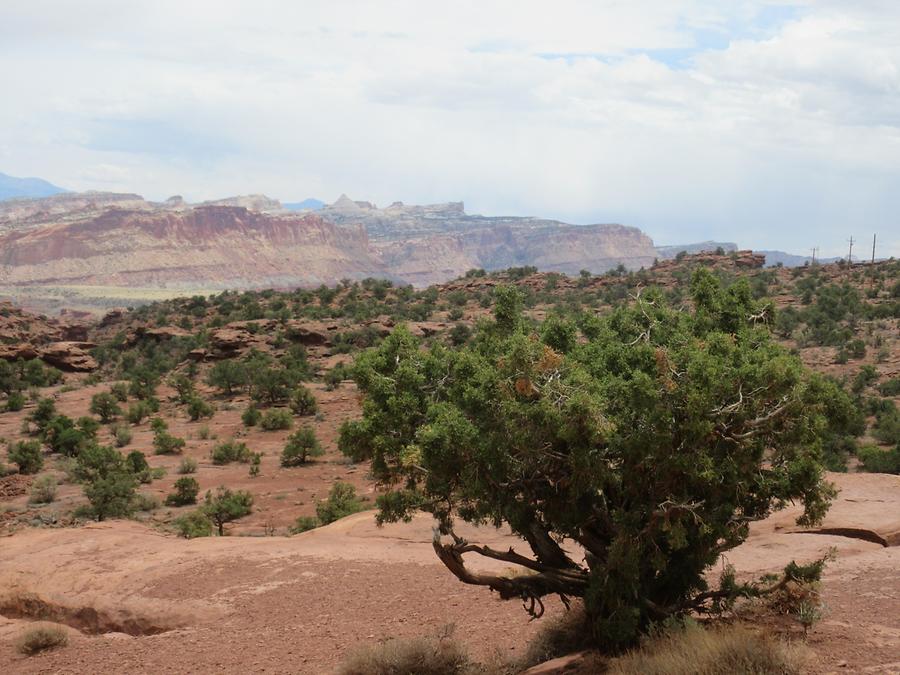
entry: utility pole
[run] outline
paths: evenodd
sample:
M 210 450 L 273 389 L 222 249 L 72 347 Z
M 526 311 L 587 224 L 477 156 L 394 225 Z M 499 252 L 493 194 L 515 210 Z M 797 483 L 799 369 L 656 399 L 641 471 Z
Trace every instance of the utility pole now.
M 877 233 L 876 233 L 874 234 L 873 234 L 872 255 L 871 261 L 874 266 L 875 259 L 876 241 Z
M 852 235 L 849 239 L 849 250 L 847 262 L 848 266 L 848 268 L 852 266 L 852 249 L 854 242 Z

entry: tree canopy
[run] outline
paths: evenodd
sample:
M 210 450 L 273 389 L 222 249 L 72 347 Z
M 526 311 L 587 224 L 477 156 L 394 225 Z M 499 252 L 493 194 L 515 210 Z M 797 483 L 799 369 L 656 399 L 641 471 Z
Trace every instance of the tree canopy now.
M 455 350 L 438 343 L 426 346 L 402 327 L 355 361 L 354 376 L 364 396 L 362 419 L 344 424 L 339 447 L 356 461 L 369 459 L 384 492 L 378 497 L 379 522 L 407 519 L 420 508 L 437 518 L 434 545 L 438 557 L 462 582 L 490 587 L 504 598 L 520 598 L 535 616 L 543 612 L 543 596 L 582 597 L 596 642 L 615 649 L 629 644 L 653 622 L 688 611 L 707 611 L 729 598 L 759 590 L 727 579 L 720 590 L 710 590 L 703 575 L 723 553 L 747 539 L 749 524 L 796 500 L 805 507 L 797 523 L 808 525 L 822 520 L 833 494 L 820 466 L 823 443 L 849 415 L 850 401 L 836 384 L 810 371 L 769 336 L 773 307 L 755 300 L 745 280 L 724 289 L 712 274 L 700 269 L 691 280 L 691 308 L 668 307 L 660 293 L 650 288 L 603 317 L 588 316 L 578 327 L 557 316 L 540 331 L 521 314 L 521 299 L 514 288 L 500 288 L 495 295 L 494 321 L 484 321 L 470 341 Z M 507 525 L 531 548 L 531 555 L 491 549 L 462 539 L 453 531 L 456 519 L 476 524 Z M 472 572 L 462 557 L 471 552 L 524 567 L 530 573 L 507 576 Z

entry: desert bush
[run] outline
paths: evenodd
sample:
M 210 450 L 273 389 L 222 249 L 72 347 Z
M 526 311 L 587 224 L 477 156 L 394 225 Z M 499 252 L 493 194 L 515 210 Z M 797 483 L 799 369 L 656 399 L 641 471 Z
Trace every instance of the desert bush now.
M 116 382 L 110 386 L 110 394 L 114 396 L 117 401 L 123 403 L 127 401 L 128 397 L 128 386 L 123 382 Z
M 8 460 L 18 466 L 19 473 L 24 474 L 33 474 L 37 473 L 42 469 L 44 462 L 41 445 L 38 441 L 27 441 L 21 440 L 14 443 L 10 442 L 8 446 Z
M 893 397 L 900 396 L 900 378 L 895 377 L 883 383 L 879 386 L 879 390 L 882 396 L 889 397 Z
M 183 374 L 177 374 L 169 378 L 168 384 L 173 387 L 176 391 L 179 403 L 185 404 L 190 402 L 196 396 L 194 384 L 192 380 Z
M 5 409 L 10 412 L 22 410 L 25 404 L 25 397 L 21 392 L 13 391 L 8 394 Z
M 182 452 L 186 443 L 185 439 L 171 435 L 168 431 L 168 427 L 163 419 L 156 417 L 151 422 L 151 426 L 154 432 L 153 446 L 156 454 L 164 455 L 167 454 L 178 454 Z
M 251 454 L 249 473 L 249 476 L 254 478 L 260 475 L 262 453 L 255 452 Z
M 462 675 L 475 672 L 475 667 L 464 647 L 452 639 L 433 637 L 421 637 L 405 639 L 392 639 L 372 645 L 365 645 L 352 651 L 336 671 L 340 675 Z
M 178 474 L 191 474 L 197 472 L 198 464 L 197 460 L 191 457 L 184 457 L 181 461 L 178 468 Z
M 198 430 L 197 435 L 199 439 L 203 440 L 207 440 L 211 437 L 211 433 L 210 429 L 208 425 L 202 425 Z
M 196 421 L 202 418 L 211 418 L 214 414 L 214 410 L 211 405 L 198 396 L 192 396 L 187 403 L 187 412 L 191 421 Z
M 133 433 L 128 425 L 120 424 L 112 429 L 117 447 L 124 447 L 130 444 L 133 438 Z
M 303 416 L 314 415 L 318 408 L 317 402 L 312 392 L 306 386 L 300 385 L 293 390 L 289 404 L 291 411 L 296 415 Z
M 159 499 L 155 496 L 144 493 L 135 493 L 132 499 L 131 506 L 131 511 L 147 512 L 154 511 L 160 507 Z
M 246 463 L 250 461 L 251 457 L 251 452 L 245 443 L 232 439 L 218 443 L 212 450 L 211 457 L 213 464 L 220 465 L 236 462 Z
M 610 662 L 607 672 L 613 675 L 693 675 L 699 673 L 706 675 L 731 675 L 735 673 L 756 673 L 762 675 L 800 675 L 802 666 L 802 658 L 798 652 L 773 639 L 739 626 L 705 629 L 694 623 L 688 623 L 684 629 L 672 629 L 648 640 L 639 648 Z
M 262 414 L 254 403 L 250 403 L 242 414 L 241 419 L 245 427 L 252 427 L 259 424 L 262 417 Z
M 262 417 L 260 421 L 260 427 L 264 430 L 269 431 L 290 429 L 293 424 L 293 420 L 289 411 L 285 409 L 273 409 L 267 411 Z
M 877 446 L 863 446 L 858 452 L 858 456 L 864 471 L 877 473 L 900 474 L 900 444 L 892 449 L 883 449 Z
M 32 485 L 28 503 L 37 504 L 45 504 L 53 502 L 56 498 L 57 486 L 57 481 L 55 477 L 51 475 L 44 475 L 37 478 Z
M 304 464 L 312 457 L 320 456 L 325 453 L 316 437 L 314 429 L 310 425 L 305 425 L 299 429 L 288 437 L 287 442 L 282 452 L 281 459 L 281 466 L 288 467 L 298 466 Z
M 108 392 L 102 392 L 92 396 L 90 406 L 90 412 L 99 416 L 102 423 L 107 424 L 115 420 L 121 413 L 116 397 Z
M 236 360 L 228 359 L 216 363 L 211 369 L 208 375 L 207 382 L 208 384 L 221 390 L 223 394 L 230 396 L 235 389 L 239 389 L 247 384 L 248 380 L 247 368 L 244 364 Z
M 39 435 L 43 436 L 44 431 L 56 415 L 55 401 L 51 398 L 40 398 L 37 402 L 37 406 L 31 412 L 26 419 L 33 424 Z
M 206 517 L 216 526 L 219 536 L 224 536 L 224 525 L 228 522 L 238 519 L 250 513 L 253 501 L 252 495 L 246 491 L 233 491 L 224 487 L 219 487 L 214 495 L 210 492 L 206 493 L 204 504 L 201 508 Z
M 199 483 L 193 477 L 183 477 L 176 480 L 174 487 L 174 492 L 169 494 L 164 501 L 167 506 L 182 506 L 196 503 L 199 490 Z
M 312 516 L 299 516 L 289 530 L 291 534 L 297 534 L 317 528 L 320 524 L 317 518 Z
M 66 646 L 68 643 L 68 636 L 64 629 L 58 626 L 50 625 L 43 625 L 27 629 L 16 641 L 16 648 L 19 653 L 26 655 L 31 656 L 44 651 Z
M 140 424 L 145 418 L 149 416 L 152 412 L 150 407 L 146 401 L 141 400 L 130 404 L 125 414 L 125 417 L 128 422 L 134 425 Z
M 364 509 L 363 501 L 358 497 L 354 486 L 346 482 L 336 481 L 333 485 L 326 500 L 319 502 L 316 507 L 317 516 L 320 522 L 325 525 L 358 512 Z
M 210 536 L 212 535 L 212 524 L 206 514 L 201 508 L 180 516 L 173 521 L 176 530 L 180 536 L 187 539 Z

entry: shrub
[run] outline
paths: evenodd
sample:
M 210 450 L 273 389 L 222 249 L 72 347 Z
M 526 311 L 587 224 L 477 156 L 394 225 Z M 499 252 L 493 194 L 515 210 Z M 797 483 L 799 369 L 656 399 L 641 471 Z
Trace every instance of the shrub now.
M 160 507 L 160 503 L 157 497 L 143 493 L 137 493 L 132 497 L 131 508 L 134 511 L 149 512 L 157 509 Z
M 282 452 L 281 459 L 281 466 L 288 467 L 298 466 L 306 463 L 310 457 L 322 456 L 325 453 L 316 437 L 314 429 L 311 426 L 305 425 L 289 436 L 285 447 Z
M 319 522 L 317 518 L 312 516 L 299 516 L 289 530 L 291 534 L 297 534 L 317 528 L 319 526 Z
M 196 421 L 202 418 L 209 418 L 213 416 L 214 410 L 211 405 L 198 396 L 194 396 L 188 401 L 187 410 L 189 416 L 192 421 Z
M 19 473 L 24 474 L 34 474 L 38 472 L 42 469 L 44 462 L 39 441 L 19 441 L 15 443 L 10 442 L 8 449 L 8 460 L 18 466 Z
M 187 539 L 210 536 L 212 535 L 212 524 L 202 508 L 176 518 L 173 523 L 179 535 Z
M 316 507 L 317 517 L 324 526 L 335 521 L 363 510 L 363 501 L 357 496 L 354 486 L 345 482 L 337 481 L 333 485 L 326 500 L 319 502 Z
M 151 414 L 151 409 L 149 405 L 146 401 L 141 400 L 130 404 L 125 414 L 125 417 L 128 422 L 135 425 L 140 424 L 145 418 Z
M 461 675 L 475 671 L 474 665 L 463 647 L 453 640 L 429 637 L 427 638 L 393 639 L 374 645 L 364 645 L 353 650 L 336 671 L 340 675 Z
M 156 454 L 178 454 L 182 452 L 186 443 L 183 438 L 176 437 L 168 433 L 166 423 L 160 418 L 154 418 L 151 423 L 154 433 L 153 445 Z
M 118 402 L 126 402 L 128 398 L 128 386 L 123 382 L 117 382 L 112 384 L 110 388 L 110 393 L 115 397 Z
M 250 466 L 249 471 L 249 476 L 254 478 L 258 476 L 260 472 L 261 465 L 262 453 L 255 452 L 251 454 Z
M 55 401 L 50 398 L 42 398 L 38 400 L 36 408 L 28 415 L 27 420 L 34 424 L 39 434 L 43 435 L 46 428 L 56 415 Z
M 45 651 L 66 646 L 68 643 L 68 636 L 64 629 L 57 626 L 48 625 L 30 628 L 23 633 L 16 643 L 16 648 L 18 652 L 30 656 Z
M 865 446 L 859 450 L 858 456 L 864 471 L 877 473 L 900 474 L 900 445 L 892 449 L 885 450 L 877 446 Z
M 183 404 L 188 402 L 196 396 L 195 391 L 194 384 L 191 379 L 182 374 L 178 374 L 171 377 L 168 383 L 176 390 L 178 397 L 178 401 Z
M 246 427 L 252 427 L 258 425 L 260 422 L 262 415 L 254 403 L 250 403 L 241 416 L 242 422 Z
M 879 386 L 879 390 L 882 396 L 889 397 L 893 397 L 900 396 L 900 378 L 895 377 L 883 383 Z
M 130 444 L 133 438 L 133 434 L 131 430 L 127 425 L 119 424 L 113 430 L 115 440 L 117 447 L 124 447 Z
M 207 381 L 210 385 L 220 389 L 225 394 L 230 396 L 235 388 L 240 388 L 246 385 L 248 381 L 247 370 L 246 366 L 242 363 L 238 361 L 229 359 L 217 362 L 211 369 L 208 375 Z
M 139 477 L 145 474 L 149 477 L 150 467 L 143 452 L 136 450 L 134 450 L 127 455 L 124 461 L 126 469 L 137 477 Z M 140 480 L 143 482 L 150 482 L 148 481 Z
M 90 404 L 90 412 L 99 416 L 102 423 L 107 424 L 113 421 L 121 414 L 121 410 L 118 405 L 117 400 L 111 393 L 105 392 L 93 395 Z
M 204 514 L 217 528 L 219 536 L 224 536 L 224 524 L 233 521 L 250 513 L 253 501 L 252 495 L 246 491 L 233 491 L 224 487 L 219 487 L 214 495 L 210 492 L 206 493 L 204 504 L 202 508 Z
M 6 403 L 6 410 L 12 412 L 22 410 L 25 403 L 25 397 L 20 391 L 14 391 L 9 393 Z
M 313 415 L 317 412 L 318 407 L 314 394 L 306 387 L 300 384 L 293 392 L 289 404 L 291 411 L 296 415 L 304 416 Z
M 260 421 L 260 426 L 263 430 L 270 431 L 291 429 L 293 422 L 290 412 L 285 409 L 274 409 L 266 412 L 262 417 Z
M 208 425 L 202 425 L 198 430 L 197 435 L 199 439 L 204 440 L 208 440 L 211 436 L 210 429 Z
M 649 640 L 640 648 L 612 661 L 607 672 L 617 675 L 692 675 L 699 672 L 708 675 L 731 675 L 735 673 L 751 673 L 789 675 L 800 675 L 802 666 L 800 655 L 779 642 L 739 626 L 724 628 L 705 629 L 693 623 L 689 623 L 684 629 L 678 630 L 673 629 Z
M 55 477 L 50 475 L 44 475 L 37 478 L 32 486 L 29 499 L 29 503 L 38 504 L 44 504 L 53 502 L 56 498 L 57 486 L 57 481 Z
M 184 457 L 181 461 L 178 468 L 178 474 L 191 474 L 196 472 L 198 467 L 198 463 L 195 458 L 189 457 Z
M 193 477 L 183 477 L 176 480 L 174 487 L 174 492 L 168 495 L 165 500 L 166 506 L 182 506 L 196 503 L 199 490 L 199 483 Z
M 230 439 L 230 440 L 219 443 L 213 448 L 211 456 L 213 464 L 222 465 L 234 462 L 248 463 L 251 458 L 251 453 L 245 443 Z

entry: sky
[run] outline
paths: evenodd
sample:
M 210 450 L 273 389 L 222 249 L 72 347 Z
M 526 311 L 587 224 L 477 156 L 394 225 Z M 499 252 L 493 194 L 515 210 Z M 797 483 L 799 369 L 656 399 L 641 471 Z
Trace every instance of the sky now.
M 39 176 L 69 189 L 137 192 L 153 200 L 179 194 L 192 201 L 259 192 L 290 202 L 313 196 L 331 202 L 342 193 L 379 204 L 465 201 L 469 213 L 542 216 L 578 223 L 617 222 L 642 228 L 660 245 L 716 239 L 749 247 L 806 253 L 815 245 L 823 256 L 845 254 L 849 236 L 868 242 L 877 231 L 880 255 L 900 255 L 900 3 L 896 0 L 632 0 L 478 1 L 224 0 L 0 0 L 0 171 L 16 176 Z

